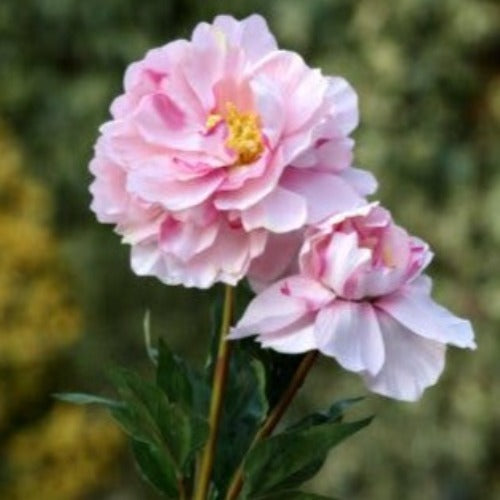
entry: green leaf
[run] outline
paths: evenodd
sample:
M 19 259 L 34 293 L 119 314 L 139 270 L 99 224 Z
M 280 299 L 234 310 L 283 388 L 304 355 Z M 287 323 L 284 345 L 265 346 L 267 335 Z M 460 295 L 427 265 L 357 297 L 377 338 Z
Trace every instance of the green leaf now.
M 235 343 L 232 347 L 232 352 L 220 426 L 214 473 L 214 481 L 219 491 L 224 492 L 236 464 L 240 463 L 248 449 L 253 438 L 268 411 L 267 401 L 265 395 L 265 374 L 261 363 L 243 350 L 239 343 Z
M 161 448 L 138 441 L 132 439 L 131 446 L 135 459 L 143 477 L 156 488 L 163 493 L 169 498 L 176 499 L 179 497 L 177 484 L 178 484 L 174 465 L 169 457 Z
M 112 375 L 118 390 L 124 401 L 125 407 L 110 409 L 113 416 L 133 439 L 154 446 L 164 448 L 175 466 L 177 475 L 181 475 L 187 470 L 190 460 L 207 439 L 208 431 L 208 424 L 205 419 L 196 415 L 192 415 L 179 404 L 170 401 L 160 387 L 144 380 L 135 374 L 123 369 L 116 369 Z
M 111 408 L 112 415 L 120 424 L 126 433 L 137 440 L 155 445 L 159 445 L 162 440 L 162 436 L 157 424 L 159 417 L 158 412 L 160 404 L 164 403 L 163 406 L 167 403 L 165 394 L 157 387 L 153 384 L 144 380 L 136 374 L 125 369 L 121 368 L 116 368 L 110 371 L 110 376 L 122 399 L 125 404 L 125 408 Z
M 314 413 L 307 416 L 295 424 L 287 428 L 284 432 L 290 432 L 302 430 L 317 425 L 329 422 L 339 422 L 342 420 L 344 411 L 348 409 L 355 404 L 362 401 L 365 397 L 358 397 L 354 398 L 350 398 L 338 401 L 332 404 L 332 405 L 327 411 Z
M 170 401 L 180 404 L 186 410 L 201 415 L 205 415 L 207 411 L 210 397 L 210 389 L 204 378 L 192 369 L 180 358 L 174 354 L 164 342 L 160 339 L 159 344 L 159 351 L 157 375 L 157 385 L 161 387 Z
M 292 489 L 315 475 L 324 463 L 329 450 L 370 423 L 371 418 L 349 423 L 332 422 L 318 425 L 302 430 L 284 433 L 268 439 L 258 444 L 249 453 L 244 464 L 245 481 L 244 498 L 252 498 L 275 492 Z
M 83 393 L 56 393 L 52 396 L 58 400 L 74 404 L 81 405 L 95 404 L 104 406 L 109 407 L 119 407 L 124 405 L 121 402 L 114 400 L 102 397 L 95 395 Z
M 163 390 L 171 402 L 177 403 L 185 409 L 191 409 L 193 401 L 193 391 L 187 365 L 171 351 L 164 341 L 160 339 L 159 344 L 159 352 L 157 376 L 157 383 Z

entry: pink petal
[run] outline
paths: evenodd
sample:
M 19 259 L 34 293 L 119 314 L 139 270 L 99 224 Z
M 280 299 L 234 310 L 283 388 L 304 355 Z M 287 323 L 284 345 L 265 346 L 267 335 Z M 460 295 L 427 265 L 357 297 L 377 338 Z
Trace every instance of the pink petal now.
M 339 174 L 345 182 L 346 182 L 350 185 L 362 196 L 368 196 L 374 194 L 378 186 L 378 182 L 372 173 L 358 168 L 350 167 L 351 168 L 346 168 Z
M 253 94 L 256 108 L 260 117 L 262 132 L 269 144 L 269 148 L 274 148 L 282 134 L 285 122 L 283 97 L 276 83 L 264 76 L 258 76 L 252 80 L 250 84 Z
M 319 70 L 309 68 L 297 53 L 280 50 L 271 53 L 254 68 L 254 75 L 265 75 L 269 80 L 281 82 L 283 97 L 287 105 L 284 110 L 285 116 L 285 135 L 291 135 L 299 131 L 321 108 L 327 87 L 327 81 Z
M 221 30 L 227 37 L 231 44 L 243 47 L 246 57 L 252 62 L 277 49 L 276 41 L 270 31 L 264 18 L 256 13 L 240 21 L 236 21 L 233 17 L 225 15 L 217 16 L 212 24 Z
M 358 372 L 368 371 L 371 375 L 378 373 L 384 362 L 384 346 L 376 315 L 370 303 L 360 303 L 337 300 L 329 306 L 318 313 L 315 325 L 315 336 L 318 349 L 324 354 L 335 358 L 341 366 L 351 371 Z
M 258 228 L 265 228 L 276 233 L 284 233 L 301 228 L 305 224 L 307 217 L 307 208 L 304 199 L 300 196 L 279 186 L 257 204 L 242 213 L 242 222 L 246 230 L 250 230 Z
M 314 333 L 314 322 L 315 314 L 308 314 L 296 322 L 270 334 L 258 335 L 257 340 L 263 348 L 271 348 L 278 352 L 289 354 L 297 354 L 302 353 L 316 349 L 316 341 Z
M 279 178 L 283 170 L 284 166 L 280 152 L 276 151 L 269 159 L 264 172 L 260 177 L 248 179 L 240 189 L 228 191 L 219 191 L 214 198 L 214 204 L 217 209 L 222 210 L 245 210 L 256 204 L 275 189 Z
M 358 239 L 356 233 L 343 234 L 345 233 L 335 233 L 332 237 L 325 253 L 326 259 L 322 276 L 322 281 L 330 286 L 339 295 L 344 296 L 349 296 L 348 290 L 344 290 L 349 279 L 366 264 L 370 262 L 371 258 L 371 251 L 366 248 L 360 248 L 358 245 Z
M 193 123 L 188 122 L 185 113 L 164 94 L 153 94 L 143 98 L 134 114 L 133 120 L 138 131 L 145 140 L 153 145 L 177 149 L 192 151 L 198 151 L 202 150 L 203 138 L 201 131 L 200 126 Z
M 422 292 L 421 288 L 409 285 L 388 296 L 377 299 L 375 306 L 381 309 L 409 330 L 420 336 L 443 343 L 450 344 L 464 348 L 475 348 L 474 335 L 470 322 L 454 315 L 449 311 L 432 300 L 429 294 Z
M 297 275 L 279 281 L 256 296 L 250 303 L 241 319 L 231 333 L 230 338 L 235 339 L 257 334 L 263 334 L 277 331 L 296 322 L 307 314 L 332 300 L 333 296 L 330 292 L 315 281 Z
M 280 181 L 280 185 L 293 192 L 301 195 L 307 202 L 307 223 L 312 224 L 317 223 L 329 216 L 335 213 L 342 212 L 366 205 L 366 201 L 344 180 L 340 177 L 334 174 L 312 171 L 305 169 L 290 168 L 286 169 L 285 173 Z
M 332 110 L 335 118 L 335 122 L 345 136 L 353 131 L 358 124 L 359 119 L 357 94 L 347 81 L 340 77 L 329 77 L 328 82 L 327 98 L 332 104 Z
M 218 169 L 212 170 L 208 175 L 184 181 L 178 181 L 172 178 L 168 170 L 176 167 L 169 165 L 169 158 L 151 158 L 147 164 L 130 172 L 127 181 L 127 191 L 133 193 L 148 202 L 160 204 L 168 210 L 182 210 L 199 204 L 206 200 L 217 188 L 223 181 L 224 175 L 222 171 Z
M 296 274 L 298 270 L 298 252 L 303 240 L 303 231 L 293 231 L 282 234 L 277 234 L 271 233 L 268 238 L 266 248 L 262 255 L 255 259 L 251 265 L 247 276 L 254 291 L 259 292 L 278 279 L 284 276 L 289 275 Z
M 353 156 L 352 149 L 354 145 L 354 141 L 350 138 L 346 137 L 345 138 L 328 140 L 316 148 L 316 166 L 321 169 L 327 169 L 333 172 L 339 172 L 350 166 L 352 161 Z
M 383 312 L 378 310 L 377 315 L 385 346 L 385 361 L 383 367 L 377 375 L 373 376 L 369 374 L 364 375 L 365 382 L 371 391 L 393 398 L 408 401 L 414 401 L 419 399 L 425 389 L 435 383 L 439 377 L 444 367 L 446 345 L 439 342 L 427 339 L 415 334 Z
M 182 261 L 187 262 L 196 255 L 209 248 L 214 242 L 217 236 L 219 229 L 219 224 L 216 223 L 203 226 L 187 222 L 176 221 L 174 218 L 167 218 L 163 223 L 160 230 L 159 241 L 160 248 L 176 256 Z

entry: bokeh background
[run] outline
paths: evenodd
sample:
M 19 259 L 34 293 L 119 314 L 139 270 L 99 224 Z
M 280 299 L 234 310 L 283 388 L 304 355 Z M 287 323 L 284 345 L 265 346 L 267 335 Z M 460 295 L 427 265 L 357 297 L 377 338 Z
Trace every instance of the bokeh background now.
M 242 17 L 256 11 L 266 16 L 282 47 L 299 51 L 310 64 L 346 77 L 359 92 L 362 120 L 357 133 L 357 164 L 374 172 L 380 180 L 379 199 L 393 210 L 397 220 L 430 242 L 437 254 L 431 273 L 436 280 L 435 295 L 454 312 L 473 319 L 479 347 L 474 353 L 449 350 L 447 369 L 438 386 L 429 390 L 419 404 L 401 404 L 372 395 L 364 404 L 364 411 L 377 414 L 376 422 L 331 455 L 320 476 L 309 485 L 311 490 L 346 499 L 492 500 L 500 498 L 500 178 L 500 5 L 494 0 L 306 0 L 243 1 L 161 0 L 0 0 L 0 498 L 5 500 L 150 499 L 158 498 L 135 477 L 124 439 L 105 413 L 57 403 L 50 397 L 54 391 L 77 390 L 107 393 L 106 366 L 122 362 L 148 373 L 140 323 L 147 307 L 152 313 L 154 332 L 195 363 L 201 362 L 209 319 L 209 297 L 203 292 L 164 287 L 153 279 L 135 278 L 128 267 L 128 251 L 109 227 L 100 227 L 90 212 L 88 163 L 99 124 L 107 119 L 110 100 L 120 91 L 124 68 L 149 48 L 179 37 L 188 37 L 194 24 L 225 12 Z M 321 361 L 291 412 L 297 414 L 329 404 L 333 398 L 365 393 L 357 377 L 342 373 L 332 362 Z

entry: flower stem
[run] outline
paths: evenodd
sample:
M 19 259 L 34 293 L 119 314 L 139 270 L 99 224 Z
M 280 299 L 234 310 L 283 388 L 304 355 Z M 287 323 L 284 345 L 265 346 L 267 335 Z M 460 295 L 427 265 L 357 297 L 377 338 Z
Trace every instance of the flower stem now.
M 303 384 L 306 377 L 314 363 L 318 355 L 318 351 L 313 351 L 305 355 L 293 376 L 289 384 L 276 405 L 268 415 L 265 421 L 256 434 L 249 448 L 248 452 L 259 442 L 271 434 L 279 422 L 300 388 Z M 243 461 L 234 474 L 228 489 L 225 500 L 235 500 L 237 499 L 243 485 Z
M 230 343 L 225 339 L 228 333 L 231 325 L 234 299 L 234 288 L 228 285 L 225 288 L 225 294 L 218 348 L 214 372 L 212 387 L 212 393 L 209 414 L 209 436 L 206 445 L 202 451 L 196 488 L 194 496 L 194 500 L 205 500 L 208 493 L 213 465 L 222 406 L 229 365 L 230 353 Z

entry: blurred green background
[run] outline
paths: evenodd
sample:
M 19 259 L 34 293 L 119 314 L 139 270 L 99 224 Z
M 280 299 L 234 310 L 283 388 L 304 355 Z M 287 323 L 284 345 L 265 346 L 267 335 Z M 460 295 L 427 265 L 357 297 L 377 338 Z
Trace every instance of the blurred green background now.
M 361 124 L 355 135 L 357 164 L 374 172 L 380 180 L 379 199 L 393 211 L 397 220 L 431 243 L 437 255 L 430 272 L 436 280 L 435 295 L 452 310 L 473 320 L 480 348 L 474 353 L 450 350 L 445 375 L 417 404 L 403 404 L 373 396 L 365 403 L 365 411 L 378 414 L 374 424 L 334 452 L 310 490 L 346 499 L 429 499 L 464 500 L 500 498 L 500 303 L 500 63 L 500 5 L 494 0 L 358 0 L 244 0 L 240 1 L 164 0 L 0 0 L 0 498 L 8 500 L 139 499 L 158 498 L 135 477 L 123 438 L 105 414 L 54 403 L 49 394 L 63 390 L 107 391 L 106 366 L 122 362 L 148 372 L 140 325 L 146 307 L 152 310 L 154 333 L 165 336 L 175 350 L 200 363 L 207 343 L 209 293 L 165 287 L 154 280 L 134 277 L 128 267 L 128 250 L 110 228 L 98 225 L 90 211 L 88 164 L 99 124 L 107 119 L 110 100 L 120 91 L 124 68 L 150 48 L 179 37 L 188 37 L 195 24 L 223 12 L 241 17 L 257 11 L 265 16 L 282 47 L 299 51 L 312 66 L 320 66 L 325 73 L 344 75 L 360 93 Z M 330 403 L 333 398 L 366 392 L 355 376 L 346 374 L 324 359 L 313 373 L 291 414 L 298 414 Z

